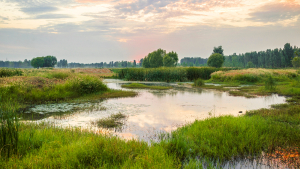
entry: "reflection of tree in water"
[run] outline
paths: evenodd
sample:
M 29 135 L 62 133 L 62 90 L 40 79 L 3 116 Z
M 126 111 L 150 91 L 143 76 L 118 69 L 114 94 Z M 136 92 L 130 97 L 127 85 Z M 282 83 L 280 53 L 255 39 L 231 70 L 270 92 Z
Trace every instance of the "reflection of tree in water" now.
M 209 93 L 209 91 L 204 90 L 200 88 L 196 88 L 182 87 L 172 86 L 175 88 L 168 90 L 150 90 L 149 93 L 151 93 L 155 96 L 159 98 L 162 98 L 166 96 L 176 96 L 178 93 L 184 95 L 182 94 L 188 93 L 197 94 L 195 93 L 199 94 L 204 93 Z

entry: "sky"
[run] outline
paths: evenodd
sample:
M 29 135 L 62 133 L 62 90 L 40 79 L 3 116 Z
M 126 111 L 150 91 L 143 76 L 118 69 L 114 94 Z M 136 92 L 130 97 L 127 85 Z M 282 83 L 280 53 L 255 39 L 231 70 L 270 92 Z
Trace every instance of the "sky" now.
M 56 56 L 58 60 L 65 59 L 69 62 L 91 63 L 117 61 L 128 61 L 139 60 L 151 52 L 160 48 L 169 51 L 176 51 L 180 59 L 184 57 L 197 57 L 208 58 L 212 52 L 214 47 L 222 46 L 225 55 L 278 48 L 283 48 L 285 43 L 300 47 L 300 0 L 177 0 L 62 0 L 0 0 L 0 60 L 16 61 L 49 55 Z

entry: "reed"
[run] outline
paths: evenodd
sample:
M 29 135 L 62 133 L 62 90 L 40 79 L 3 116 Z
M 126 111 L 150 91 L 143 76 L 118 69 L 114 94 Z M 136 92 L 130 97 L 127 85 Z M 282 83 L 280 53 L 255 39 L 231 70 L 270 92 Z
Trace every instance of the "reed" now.
M 21 69 L 6 68 L 0 68 L 0 78 L 3 77 L 19 76 L 22 76 L 23 75 L 23 71 L 19 70 Z

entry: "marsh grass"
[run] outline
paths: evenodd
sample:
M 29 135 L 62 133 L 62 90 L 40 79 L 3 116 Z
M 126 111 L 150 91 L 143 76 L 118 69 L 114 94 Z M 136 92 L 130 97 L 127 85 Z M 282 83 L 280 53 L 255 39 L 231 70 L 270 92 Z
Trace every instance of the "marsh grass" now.
M 109 128 L 118 128 L 122 127 L 123 124 L 124 126 L 124 122 L 121 120 L 124 120 L 126 117 L 126 115 L 125 115 L 120 112 L 116 114 L 113 114 L 110 116 L 106 118 L 100 119 L 94 122 L 92 122 L 92 124 L 98 126 L 96 127 Z
M 168 86 L 151 86 L 143 84 L 137 83 L 133 83 L 129 84 L 125 84 L 120 87 L 127 88 L 131 88 L 142 89 L 146 89 L 161 90 L 165 90 L 173 88 L 174 87 Z
M 19 70 L 21 69 L 6 68 L 0 68 L 0 78 L 5 77 L 17 76 L 21 76 L 23 75 L 23 71 Z
M 265 89 L 270 90 L 275 90 L 276 86 L 276 82 L 274 78 L 270 75 L 266 80 L 265 83 Z
M 161 146 L 150 146 L 145 142 L 130 140 L 126 141 L 116 137 L 110 136 L 100 130 L 96 133 L 83 130 L 79 128 L 74 128 L 62 129 L 58 127 L 54 127 L 53 124 L 42 123 L 38 124 L 27 124 L 21 123 L 19 133 L 19 152 L 7 160 L 0 158 L 0 168 L 180 168 L 180 162 L 172 155 L 168 154 Z
M 205 85 L 204 80 L 200 78 L 196 80 L 194 80 L 194 86 L 199 87 Z
M 16 111 L 17 107 L 12 100 L 10 103 L 3 103 L 3 98 L 0 97 L 0 102 L 1 100 L 0 107 L 0 159 L 3 158 L 8 158 L 17 153 L 18 149 L 18 138 L 19 122 L 18 117 Z

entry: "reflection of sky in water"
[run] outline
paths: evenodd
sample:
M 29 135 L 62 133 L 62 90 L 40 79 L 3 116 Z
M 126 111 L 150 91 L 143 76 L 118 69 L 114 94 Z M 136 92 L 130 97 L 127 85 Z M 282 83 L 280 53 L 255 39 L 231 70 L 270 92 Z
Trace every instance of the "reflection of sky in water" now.
M 54 120 L 59 124 L 63 126 L 75 126 L 88 127 L 91 121 L 101 118 L 107 117 L 111 114 L 121 112 L 129 116 L 127 117 L 126 123 L 121 132 L 117 133 L 122 137 L 127 138 L 138 137 L 146 140 L 152 137 L 155 137 L 155 133 L 162 131 L 166 131 L 169 132 L 184 124 L 192 122 L 196 119 L 203 119 L 210 117 L 209 112 L 210 112 L 212 116 L 227 115 L 232 115 L 237 116 L 239 111 L 243 111 L 264 108 L 269 108 L 269 105 L 283 103 L 285 102 L 285 98 L 281 96 L 275 95 L 265 97 L 249 98 L 229 96 L 228 92 L 222 92 L 214 90 L 204 90 L 197 88 L 180 87 L 175 84 L 170 84 L 176 87 L 173 89 L 160 91 L 156 90 L 134 89 L 122 89 L 125 90 L 134 90 L 140 94 L 136 97 L 128 98 L 108 99 L 98 104 L 107 108 L 107 110 L 88 112 L 82 112 L 76 113 L 62 120 L 58 120 L 51 117 L 46 120 Z M 124 81 L 116 80 L 107 80 L 114 83 L 108 83 L 108 87 L 115 89 L 121 89 L 121 85 L 119 82 L 124 83 Z M 159 83 L 161 84 L 168 85 L 167 83 Z M 152 82 L 147 84 L 156 84 Z

